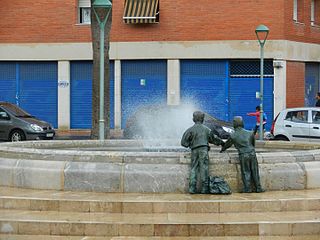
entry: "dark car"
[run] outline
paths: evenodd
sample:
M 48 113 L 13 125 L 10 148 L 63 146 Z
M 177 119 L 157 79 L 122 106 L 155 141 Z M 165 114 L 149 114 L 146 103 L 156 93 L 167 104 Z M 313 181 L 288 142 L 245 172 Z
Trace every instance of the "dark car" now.
M 130 139 L 135 138 L 148 139 L 152 139 L 181 138 L 184 131 L 193 125 L 192 117 L 193 113 L 196 109 L 190 106 L 185 105 L 183 106 L 155 105 L 148 105 L 139 108 L 132 114 L 129 117 L 126 122 L 126 126 L 124 130 L 124 137 Z M 217 119 L 205 113 L 204 125 L 208 126 L 216 135 L 223 139 L 227 139 L 233 130 L 232 124 L 228 122 Z
M 52 126 L 48 123 L 44 121 L 38 119 L 28 113 L 20 108 L 16 105 L 6 102 L 0 102 L 0 139 L 2 140 L 17 141 L 30 140 L 51 139 L 55 136 L 55 132 Z

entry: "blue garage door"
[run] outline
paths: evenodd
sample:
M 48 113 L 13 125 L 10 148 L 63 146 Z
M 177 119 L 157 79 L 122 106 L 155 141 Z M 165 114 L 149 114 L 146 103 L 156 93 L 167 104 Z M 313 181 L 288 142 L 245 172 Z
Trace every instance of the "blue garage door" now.
M 92 125 L 92 61 L 75 61 L 71 63 L 71 121 L 71 129 L 91 129 Z M 111 128 L 114 128 L 114 65 L 113 61 L 110 61 L 110 122 Z
M 121 71 L 122 73 L 122 119 L 122 128 L 124 128 L 128 118 L 138 107 L 153 104 L 166 104 L 167 78 L 167 66 L 165 60 L 158 60 L 146 61 L 143 60 L 139 61 L 122 61 Z
M 19 84 L 18 88 L 19 96 L 19 105 L 28 112 L 33 115 L 52 124 L 57 129 L 57 62 L 20 62 L 19 65 Z
M 315 97 L 317 93 L 318 91 L 319 93 L 320 70 L 320 64 L 316 63 L 306 63 L 305 68 L 305 106 L 306 106 L 310 107 L 315 106 L 316 101 Z
M 228 83 L 228 61 L 210 60 L 182 60 L 180 65 L 181 77 L 181 98 L 182 104 L 192 104 L 197 108 L 215 117 L 223 120 L 227 120 L 228 107 L 226 99 L 227 99 Z
M 16 103 L 16 63 L 14 62 L 0 62 L 0 101 L 4 101 L 14 103 Z
M 260 61 L 232 61 L 230 64 L 230 80 L 229 103 L 229 120 L 232 120 L 234 116 L 242 116 L 245 124 L 245 129 L 253 129 L 256 123 L 256 118 L 252 116 L 247 116 L 247 112 L 255 112 L 256 106 L 260 105 L 260 99 L 256 99 L 256 92 L 260 92 L 260 78 L 259 74 L 260 70 Z M 264 65 L 264 99 L 263 103 L 264 111 L 267 115 L 267 125 L 266 127 L 268 131 L 271 126 L 273 118 L 273 98 L 274 100 L 273 91 L 273 68 L 272 61 L 266 61 Z

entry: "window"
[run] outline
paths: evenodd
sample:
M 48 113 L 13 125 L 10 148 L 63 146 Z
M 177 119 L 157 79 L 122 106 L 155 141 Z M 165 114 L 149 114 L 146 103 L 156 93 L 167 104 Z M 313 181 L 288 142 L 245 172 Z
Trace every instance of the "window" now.
M 310 22 L 311 20 L 311 25 L 320 25 L 320 0 L 311 0 L 311 15 Z
M 2 109 L 0 107 L 0 120 L 6 120 L 10 119 L 8 114 Z
M 78 15 L 79 23 L 82 24 L 90 24 L 91 22 L 91 5 L 90 0 L 78 0 Z
M 295 22 L 299 22 L 302 23 L 304 18 L 304 1 L 302 0 L 293 0 L 293 19 Z
M 311 17 L 310 21 L 311 19 L 311 24 L 313 25 L 315 21 L 315 0 L 311 0 Z
M 306 110 L 302 110 L 300 111 L 292 111 L 287 113 L 285 120 L 294 122 L 307 123 L 308 119 L 308 111 Z
M 298 3 L 298 0 L 294 0 L 293 3 L 293 19 L 294 21 L 298 21 L 298 13 L 297 9 L 298 5 L 297 7 Z
M 320 124 L 320 111 L 312 111 L 312 123 Z
M 134 24 L 153 23 L 158 23 L 159 21 L 159 0 L 125 0 L 124 12 L 123 17 L 124 22 L 130 24 Z

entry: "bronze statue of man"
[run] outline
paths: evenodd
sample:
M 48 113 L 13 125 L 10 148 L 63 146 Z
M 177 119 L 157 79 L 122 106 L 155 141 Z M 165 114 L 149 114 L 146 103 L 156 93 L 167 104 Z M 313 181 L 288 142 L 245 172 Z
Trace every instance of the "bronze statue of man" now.
M 191 167 L 189 183 L 189 193 L 193 194 L 198 193 L 197 188 L 197 182 L 198 176 L 200 173 L 201 189 L 200 193 L 205 194 L 209 192 L 209 184 L 208 180 L 209 170 L 209 158 L 208 151 L 210 150 L 209 143 L 212 143 L 216 145 L 223 145 L 224 143 L 220 138 L 213 134 L 211 130 L 207 126 L 203 125 L 204 117 L 204 113 L 200 111 L 195 111 L 193 114 L 194 125 L 185 131 L 182 137 L 181 142 L 182 147 L 191 148 Z
M 258 163 L 255 150 L 255 138 L 253 132 L 244 129 L 244 124 L 241 116 L 236 116 L 233 120 L 233 124 L 235 132 L 231 134 L 224 146 L 222 146 L 221 153 L 233 145 L 238 151 L 241 170 L 241 173 L 243 185 L 243 192 L 248 193 L 252 192 L 251 185 L 251 181 L 255 187 L 255 191 L 258 193 L 260 192 L 264 192 L 264 189 L 262 189 L 260 181 Z

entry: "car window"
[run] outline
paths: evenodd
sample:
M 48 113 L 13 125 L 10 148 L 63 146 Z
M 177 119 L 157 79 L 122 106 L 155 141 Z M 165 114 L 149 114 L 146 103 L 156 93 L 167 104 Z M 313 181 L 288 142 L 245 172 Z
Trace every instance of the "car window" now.
M 5 106 L 3 107 L 9 111 L 9 112 L 17 117 L 32 117 L 31 115 L 22 109 L 15 105 L 10 103 L 6 103 L 2 105 Z
M 320 124 L 320 111 L 312 111 L 312 123 L 315 123 Z
M 8 116 L 7 112 L 5 112 L 1 107 L 0 110 L 0 120 L 8 120 L 9 118 L 9 114 Z
M 286 116 L 285 120 L 294 122 L 307 123 L 308 121 L 308 111 L 306 110 L 300 110 L 298 111 L 289 111 Z

